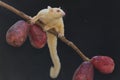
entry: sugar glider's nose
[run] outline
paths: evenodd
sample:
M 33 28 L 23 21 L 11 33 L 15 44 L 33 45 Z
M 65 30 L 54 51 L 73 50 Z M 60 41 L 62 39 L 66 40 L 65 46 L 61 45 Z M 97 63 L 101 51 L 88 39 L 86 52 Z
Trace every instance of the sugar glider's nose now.
M 64 11 L 63 14 L 64 17 L 66 15 Z

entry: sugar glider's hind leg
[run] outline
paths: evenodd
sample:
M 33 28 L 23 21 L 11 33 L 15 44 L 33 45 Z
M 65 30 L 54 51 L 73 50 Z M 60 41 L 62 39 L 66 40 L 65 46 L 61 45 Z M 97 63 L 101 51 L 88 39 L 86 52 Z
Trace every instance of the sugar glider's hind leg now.
M 50 53 L 51 58 L 53 63 L 53 65 L 50 69 L 50 77 L 52 78 L 56 78 L 58 75 L 60 71 L 61 66 L 59 58 L 57 52 L 57 37 L 54 35 L 50 33 L 47 33 L 47 41 Z

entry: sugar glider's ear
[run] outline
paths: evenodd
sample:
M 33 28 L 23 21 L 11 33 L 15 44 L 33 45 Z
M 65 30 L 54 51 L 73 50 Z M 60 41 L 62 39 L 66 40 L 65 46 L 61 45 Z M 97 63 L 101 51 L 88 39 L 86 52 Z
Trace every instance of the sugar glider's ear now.
M 50 6 L 47 7 L 49 11 L 53 11 L 53 8 Z
M 61 9 L 60 5 L 59 8 Z
M 49 6 L 46 8 L 50 9 L 53 7 Z

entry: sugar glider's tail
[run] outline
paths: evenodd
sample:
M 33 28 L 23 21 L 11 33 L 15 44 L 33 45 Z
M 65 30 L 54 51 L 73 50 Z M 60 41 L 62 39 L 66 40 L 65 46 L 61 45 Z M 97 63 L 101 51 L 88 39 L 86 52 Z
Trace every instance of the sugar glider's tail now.
M 50 33 L 47 33 L 47 38 L 48 42 L 47 40 L 48 44 L 48 45 L 50 53 L 51 58 L 54 66 L 51 67 L 50 72 L 50 77 L 52 78 L 56 78 L 58 75 L 60 71 L 61 67 L 60 61 L 57 53 L 57 37 L 54 35 Z

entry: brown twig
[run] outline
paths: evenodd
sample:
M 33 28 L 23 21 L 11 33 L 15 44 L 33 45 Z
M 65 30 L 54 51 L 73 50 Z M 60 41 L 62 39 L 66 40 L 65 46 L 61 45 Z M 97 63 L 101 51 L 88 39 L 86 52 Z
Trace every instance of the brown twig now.
M 89 61 L 89 58 L 84 55 L 77 46 L 70 41 L 68 40 L 63 36 L 61 37 L 57 35 L 59 34 L 53 30 L 49 30 L 48 32 L 49 32 L 57 36 L 58 36 L 58 38 L 66 44 L 76 51 L 79 55 L 84 61 Z M 5 8 L 18 15 L 24 19 L 29 22 L 31 19 L 31 17 L 27 15 L 21 11 L 20 11 L 9 5 L 2 1 L 0 1 L 0 6 L 4 7 Z M 40 26 L 44 26 L 44 24 L 39 21 L 37 21 L 36 24 L 38 24 Z

